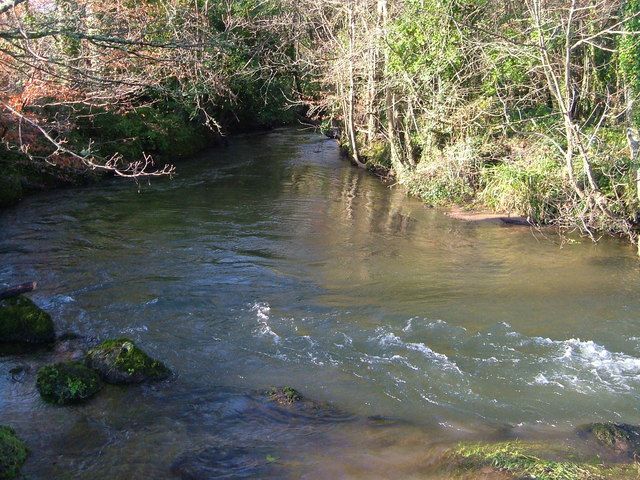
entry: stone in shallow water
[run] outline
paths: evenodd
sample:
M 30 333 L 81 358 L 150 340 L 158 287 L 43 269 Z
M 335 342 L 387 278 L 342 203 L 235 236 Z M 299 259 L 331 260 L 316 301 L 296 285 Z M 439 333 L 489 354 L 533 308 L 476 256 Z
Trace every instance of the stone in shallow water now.
M 600 445 L 613 449 L 616 453 L 631 456 L 635 456 L 640 454 L 640 427 L 621 423 L 606 422 L 604 423 L 592 423 L 578 428 L 578 433 L 582 436 L 591 437 Z
M 85 360 L 87 366 L 97 371 L 106 382 L 116 384 L 140 383 L 147 381 L 156 381 L 163 380 L 169 377 L 171 372 L 162 362 L 152 359 L 129 339 L 125 338 L 108 340 L 88 351 Z
M 27 448 L 24 442 L 17 437 L 13 429 L 6 426 L 0 426 L 0 479 L 13 479 L 18 477 L 20 469 L 26 460 L 28 452 Z
M 299 401 L 303 399 L 302 395 L 296 390 L 288 385 L 283 387 L 271 387 L 266 393 L 268 398 L 273 401 L 277 403 L 285 405 L 288 404 L 292 404 Z
M 28 298 L 22 295 L 0 300 L 0 343 L 4 344 L 9 343 L 33 345 L 39 345 L 51 343 L 55 340 L 55 334 L 54 325 L 50 315 L 38 307 Z
M 47 402 L 60 405 L 82 402 L 94 396 L 103 386 L 99 376 L 96 372 L 88 368 L 80 362 L 71 361 L 73 362 L 59 363 L 42 367 L 38 371 L 36 384 L 42 398 Z

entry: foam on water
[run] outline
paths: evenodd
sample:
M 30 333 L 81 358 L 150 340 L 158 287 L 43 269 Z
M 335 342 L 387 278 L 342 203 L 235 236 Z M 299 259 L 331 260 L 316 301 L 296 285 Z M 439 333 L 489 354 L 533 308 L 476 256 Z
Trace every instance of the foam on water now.
M 270 318 L 269 314 L 271 309 L 268 303 L 262 302 L 257 302 L 251 305 L 250 311 L 254 312 L 258 323 L 257 331 L 259 335 L 263 336 L 267 336 L 271 337 L 274 343 L 280 343 L 281 338 L 278 334 L 274 332 L 268 322 Z
M 452 370 L 462 375 L 462 373 L 456 364 L 453 362 L 445 355 L 434 351 L 423 343 L 415 342 L 405 342 L 392 332 L 385 332 L 384 329 L 379 328 L 375 331 L 380 334 L 375 338 L 382 347 L 398 347 L 422 353 L 427 359 L 438 362 L 443 368 Z
M 621 395 L 630 396 L 637 402 L 640 385 L 640 358 L 624 353 L 612 351 L 595 341 L 575 338 L 561 339 L 524 335 L 504 321 L 482 331 L 472 332 L 442 320 L 432 320 L 412 317 L 395 328 L 389 325 L 381 325 L 369 330 L 331 314 L 324 317 L 305 316 L 298 318 L 273 314 L 270 305 L 264 302 L 255 302 L 249 309 L 258 325 L 254 332 L 256 336 L 270 338 L 273 351 L 268 353 L 286 361 L 326 368 L 336 368 L 368 383 L 385 385 L 384 394 L 398 402 L 412 397 L 416 401 L 467 410 L 480 407 L 484 411 L 493 409 L 497 419 L 506 411 L 519 412 L 524 408 L 536 411 L 543 418 L 548 401 L 539 404 L 537 398 L 549 398 L 550 388 L 555 402 L 568 411 L 577 394 L 586 399 L 604 395 L 604 402 L 620 401 Z

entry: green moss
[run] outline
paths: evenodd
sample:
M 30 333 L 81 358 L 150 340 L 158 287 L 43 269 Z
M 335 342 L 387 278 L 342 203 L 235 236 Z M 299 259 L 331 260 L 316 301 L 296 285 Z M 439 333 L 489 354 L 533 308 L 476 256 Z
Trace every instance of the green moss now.
M 28 450 L 24 442 L 17 437 L 13 429 L 6 426 L 0 426 L 0 479 L 13 479 L 18 477 L 20 469 L 26 460 L 28 454 Z
M 596 441 L 602 445 L 632 454 L 640 451 L 640 427 L 626 424 L 610 423 L 594 423 L 584 426 L 579 429 L 579 433 L 593 436 Z
M 284 404 L 291 404 L 296 402 L 302 400 L 302 395 L 298 391 L 288 385 L 283 387 L 274 387 L 270 388 L 267 392 L 267 396 L 273 401 Z
M 391 158 L 388 142 L 378 140 L 373 142 L 369 145 L 363 145 L 360 151 L 361 156 L 364 158 L 369 169 L 391 169 L 390 157 Z
M 50 403 L 61 405 L 81 402 L 90 398 L 96 394 L 103 386 L 99 376 L 80 362 L 66 362 L 43 367 L 38 370 L 37 377 L 37 387 L 43 399 Z
M 534 478 L 538 480 L 583 480 L 614 479 L 619 480 L 637 478 L 638 470 L 636 465 L 622 465 L 608 466 L 593 462 L 577 460 L 575 453 L 563 446 L 552 446 L 535 443 L 512 441 L 514 442 L 460 444 L 450 453 L 458 469 L 464 470 L 478 470 L 488 467 L 510 474 L 517 478 Z
M 23 296 L 17 296 L 0 301 L 0 343 L 12 343 L 41 344 L 53 342 L 55 338 L 54 324 L 49 314 L 45 312 L 38 307 L 29 299 Z
M 112 340 L 107 340 L 88 352 L 85 361 L 88 366 L 98 371 L 104 380 L 110 383 L 137 383 L 145 381 L 164 380 L 172 373 L 162 362 L 152 359 L 129 339 L 125 338 Z

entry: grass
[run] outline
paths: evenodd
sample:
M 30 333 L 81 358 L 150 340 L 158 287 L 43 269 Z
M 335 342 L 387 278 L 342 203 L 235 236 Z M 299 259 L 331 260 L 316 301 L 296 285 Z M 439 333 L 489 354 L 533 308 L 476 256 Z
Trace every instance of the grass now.
M 565 447 L 552 447 L 540 444 L 514 441 L 490 444 L 484 443 L 460 444 L 451 453 L 458 467 L 463 470 L 477 470 L 488 467 L 510 474 L 517 478 L 530 478 L 538 480 L 597 480 L 614 479 L 618 480 L 638 478 L 639 472 L 637 464 L 625 464 L 609 466 L 577 460 L 575 454 Z
M 415 169 L 408 169 L 402 172 L 399 179 L 401 184 L 405 185 L 411 194 L 417 196 L 430 205 L 446 205 L 454 203 L 465 203 L 471 201 L 475 194 L 481 163 L 477 142 L 473 139 L 465 139 L 445 147 L 441 150 L 434 148 L 423 150 L 420 162 Z
M 494 210 L 521 215 L 536 223 L 551 223 L 560 214 L 560 206 L 566 202 L 568 193 L 561 166 L 551 158 L 546 156 L 532 157 L 526 161 L 508 161 L 495 165 L 483 167 L 481 183 L 485 186 L 478 195 L 480 202 Z

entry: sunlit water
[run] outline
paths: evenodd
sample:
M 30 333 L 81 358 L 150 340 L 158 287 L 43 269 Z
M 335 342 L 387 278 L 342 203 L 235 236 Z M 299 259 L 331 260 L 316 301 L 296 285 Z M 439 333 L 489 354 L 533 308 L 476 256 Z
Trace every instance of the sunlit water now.
M 44 362 L 66 356 L 60 351 L 0 358 L 0 423 L 12 425 L 30 444 L 32 455 L 24 470 L 31 478 L 399 478 L 425 478 L 443 445 L 461 438 L 568 435 L 574 426 L 588 421 L 611 420 L 640 424 L 640 264 L 629 246 L 616 240 L 563 242 L 552 232 L 454 220 L 349 165 L 339 154 L 336 144 L 316 134 L 286 130 L 234 139 L 230 146 L 178 165 L 178 177 L 141 188 L 122 181 L 38 195 L 0 214 L 0 283 L 40 282 L 34 300 L 53 315 L 59 331 L 81 334 L 86 342 L 127 335 L 170 366 L 176 375 L 166 383 L 125 388 L 109 387 L 87 405 L 61 409 L 43 404 L 34 388 L 36 368 Z M 308 398 L 332 404 L 328 409 L 281 408 L 266 401 L 259 392 L 270 385 L 294 385 Z M 26 373 L 9 373 L 16 366 L 26 367 Z

